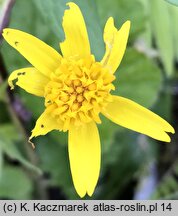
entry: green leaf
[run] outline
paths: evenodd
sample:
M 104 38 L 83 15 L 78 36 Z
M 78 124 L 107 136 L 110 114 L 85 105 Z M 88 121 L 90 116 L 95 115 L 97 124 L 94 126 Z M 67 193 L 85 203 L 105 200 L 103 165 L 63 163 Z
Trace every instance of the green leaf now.
M 6 0 L 0 0 L 0 28 L 1 30 L 2 20 L 3 15 L 2 17 L 3 11 L 2 7 L 3 9 L 3 5 L 5 1 Z M 0 37 L 1 37 L 1 36 L 0 35 Z
M 170 16 L 170 21 L 172 36 L 172 38 L 174 46 L 174 55 L 176 59 L 177 61 L 178 59 L 178 39 L 177 41 L 178 35 L 178 27 L 177 23 L 178 19 L 178 7 L 174 7 L 173 5 L 168 5 L 169 12 Z
M 56 37 L 49 29 L 47 25 L 45 25 L 43 20 L 39 14 L 39 12 L 36 8 L 33 3 L 33 1 L 25 1 L 17 0 L 14 6 L 12 13 L 12 18 L 10 23 L 10 27 L 13 28 L 19 29 L 32 34 L 40 38 L 50 45 L 56 48 L 58 48 L 58 41 Z M 4 41 L 2 48 L 1 47 L 3 57 L 6 64 L 7 69 L 9 73 L 16 69 L 30 66 L 30 64 L 26 61 L 24 57 L 17 52 L 16 50 L 11 47 Z M 17 85 L 13 93 L 19 92 L 22 101 L 29 111 L 31 111 L 35 120 L 40 116 L 44 109 L 44 99 L 29 94 L 22 89 L 20 89 Z M 23 9 L 26 8 L 26 10 Z M 26 19 L 23 18 L 26 17 Z M 34 21 L 35 18 L 35 23 Z
M 30 180 L 20 168 L 16 167 L 11 167 L 7 166 L 3 168 L 3 170 L 2 175 L 0 179 L 0 197 L 4 199 L 29 199 L 31 198 L 32 190 L 32 184 Z
M 151 198 L 154 199 L 176 199 L 178 196 L 178 184 L 177 180 L 178 170 L 178 160 L 176 160 L 173 164 L 167 171 L 161 179 L 156 188 L 156 189 L 153 194 Z
M 10 23 L 10 28 L 18 29 L 34 35 L 35 36 L 39 38 L 55 48 L 59 50 L 58 46 L 58 42 L 59 42 L 53 32 L 49 30 L 49 27 L 44 23 L 44 19 L 42 19 L 38 11 L 33 3 L 33 1 L 26 1 L 16 0 L 15 4 L 12 11 Z M 30 65 L 27 60 L 14 49 L 8 45 L 7 41 L 3 41 L 1 49 L 2 53 L 5 64 L 9 73 L 10 73 L 14 70 L 24 67 L 26 67 L 30 66 Z M 23 18 L 26 17 L 26 19 Z M 25 10 L 23 9 L 26 8 Z
M 115 74 L 117 78 L 114 82 L 116 89 L 117 90 L 113 92 L 113 94 L 122 96 L 133 100 L 137 102 L 146 107 L 151 107 L 156 100 L 161 87 L 161 74 L 160 70 L 153 61 L 144 55 L 145 54 L 140 53 L 133 49 L 127 49 L 126 53 L 122 62 L 121 65 L 118 70 Z
M 104 160 L 102 161 L 101 178 L 101 184 L 97 186 L 98 191 L 94 195 L 93 199 L 102 199 L 103 196 L 106 199 L 120 199 L 124 190 L 129 191 L 129 183 L 133 181 L 136 177 L 136 173 L 141 169 L 144 164 L 147 164 L 150 158 L 149 156 L 151 145 L 143 145 L 143 139 L 135 133 L 126 129 L 123 131 L 118 132 L 113 140 L 108 152 L 103 155 Z
M 45 108 L 44 103 L 44 98 L 38 97 L 35 96 L 28 93 L 22 89 L 19 89 L 19 91 L 20 97 L 24 105 L 27 109 L 27 110 L 31 112 L 33 117 L 35 120 L 36 121 L 40 116 L 43 112 Z M 33 125 L 34 128 L 35 124 L 35 122 Z
M 7 155 L 13 159 L 17 160 L 22 163 L 25 167 L 37 173 L 37 174 L 41 174 L 42 173 L 41 170 L 29 162 L 22 154 L 15 143 L 17 140 L 21 139 L 18 132 L 15 129 L 13 125 L 8 124 L 6 125 L 1 125 L 0 130 L 0 144 L 2 151 L 4 151 Z M 8 137 L 7 135 L 8 133 Z
M 0 124 L 6 123 L 10 121 L 9 115 L 6 104 L 2 101 L 0 101 L 0 114 L 1 112 L 0 117 Z M 3 112 L 3 116 L 2 114 Z
M 87 0 L 83 1 L 79 0 L 75 0 L 72 2 L 75 2 L 80 8 L 85 19 L 88 32 L 92 51 L 95 55 L 97 59 L 101 59 L 104 53 L 104 45 L 102 37 L 102 31 L 99 21 L 97 13 L 95 1 L 93 0 Z M 55 1 L 57 0 L 39 0 L 34 2 L 37 6 L 41 14 L 44 18 L 46 21 L 46 27 L 52 29 L 56 36 L 59 40 L 61 43 L 64 39 L 64 34 L 62 26 L 62 19 L 64 12 L 67 8 L 66 3 L 70 2 L 67 0 Z
M 101 115 L 101 119 L 102 123 L 100 124 L 98 124 L 98 129 L 99 131 L 102 149 L 102 153 L 103 155 L 108 153 L 108 152 L 111 147 L 113 140 L 115 136 L 116 132 L 122 130 L 123 128 L 116 124 L 111 121 L 105 117 Z M 109 127 L 109 131 L 108 129 Z
M 56 133 L 55 139 L 54 139 L 48 136 L 39 138 L 38 140 L 39 146 L 38 144 L 37 148 L 41 163 L 40 166 L 45 172 L 50 174 L 50 185 L 55 186 L 59 186 L 62 191 L 66 194 L 69 199 L 75 199 L 79 197 L 76 193 L 72 182 L 70 169 L 69 164 L 67 145 L 60 145 L 60 132 L 58 132 L 58 138 Z
M 57 143 L 61 145 L 66 146 L 68 145 L 68 133 L 66 132 L 62 132 L 55 130 L 53 131 L 51 131 L 49 135 L 51 139 L 57 140 Z
M 115 24 L 117 28 L 121 27 L 121 26 L 126 20 L 130 20 L 131 22 L 131 30 L 129 38 L 129 41 L 135 39 L 138 34 L 144 30 L 146 21 L 146 18 L 142 3 L 138 0 L 131 0 L 133 1 L 127 0 L 112 0 L 112 2 L 109 0 L 97 0 L 97 6 L 99 13 L 103 29 L 107 20 L 110 16 L 114 18 Z
M 164 0 L 166 1 L 177 6 L 178 6 L 178 0 Z
M 168 76 L 170 76 L 173 74 L 174 58 L 174 46 L 172 33 L 172 29 L 171 22 L 172 22 L 170 14 L 168 8 L 168 6 L 164 1 L 160 0 L 150 0 L 150 14 L 151 24 L 153 35 L 155 39 L 156 44 L 158 47 L 160 56 L 164 66 L 164 68 Z

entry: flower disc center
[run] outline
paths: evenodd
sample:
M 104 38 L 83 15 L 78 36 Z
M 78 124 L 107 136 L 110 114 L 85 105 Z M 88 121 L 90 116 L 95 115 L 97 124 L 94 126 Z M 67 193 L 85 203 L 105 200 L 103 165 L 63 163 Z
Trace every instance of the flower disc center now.
M 45 107 L 51 107 L 51 112 L 54 117 L 59 119 L 63 121 L 65 126 L 64 126 L 63 130 L 67 130 L 71 123 L 78 124 L 85 123 L 89 122 L 93 120 L 100 124 L 99 112 L 100 113 L 102 108 L 110 101 L 110 91 L 115 88 L 111 82 L 115 79 L 114 75 L 110 73 L 108 69 L 102 67 L 102 66 L 99 62 L 95 62 L 94 56 L 89 56 L 88 58 L 79 60 L 78 61 L 74 60 L 62 59 L 61 63 L 58 69 L 51 74 L 51 79 L 45 89 Z

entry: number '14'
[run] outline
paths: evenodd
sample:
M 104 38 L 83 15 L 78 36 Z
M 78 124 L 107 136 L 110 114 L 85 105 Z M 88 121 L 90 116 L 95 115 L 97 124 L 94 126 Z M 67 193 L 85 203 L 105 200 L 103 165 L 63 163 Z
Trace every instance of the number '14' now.
M 164 211 L 168 210 L 171 211 L 172 210 L 171 203 L 167 204 L 163 203 L 164 204 L 161 204 L 163 212 Z

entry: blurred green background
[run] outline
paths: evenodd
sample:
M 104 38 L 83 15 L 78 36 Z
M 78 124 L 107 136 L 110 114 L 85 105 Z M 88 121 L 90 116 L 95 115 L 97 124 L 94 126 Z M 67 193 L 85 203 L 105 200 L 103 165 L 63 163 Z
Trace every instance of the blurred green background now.
M 131 99 L 152 110 L 167 120 L 177 129 L 178 123 L 178 7 L 167 2 L 178 3 L 174 0 L 123 0 L 75 0 L 81 9 L 86 21 L 92 50 L 98 61 L 102 58 L 104 51 L 104 45 L 102 36 L 104 24 L 109 16 L 113 16 L 118 29 L 127 19 L 131 20 L 131 30 L 127 50 L 123 60 L 116 74 L 117 78 L 115 82 L 116 89 L 114 93 Z M 27 93 L 18 87 L 13 91 L 7 90 L 7 77 L 13 70 L 30 65 L 26 60 L 3 40 L 0 33 L 0 194 L 0 199 L 79 199 L 72 184 L 67 151 L 67 133 L 52 132 L 45 136 L 34 139 L 37 147 L 33 151 L 27 140 L 36 120 L 44 109 L 43 100 Z M 99 182 L 92 199 L 178 199 L 178 135 L 174 135 L 170 144 L 156 141 L 145 136 L 118 126 L 103 117 L 102 123 L 99 127 L 102 147 L 102 164 Z M 61 23 L 67 0 L 0 0 L 0 32 L 7 26 L 25 31 L 38 37 L 59 51 L 59 41 L 63 41 L 64 35 Z

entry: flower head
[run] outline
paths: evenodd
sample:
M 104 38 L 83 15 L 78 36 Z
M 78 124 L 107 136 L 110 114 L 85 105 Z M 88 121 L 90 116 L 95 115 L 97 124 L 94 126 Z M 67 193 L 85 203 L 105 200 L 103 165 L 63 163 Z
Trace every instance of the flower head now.
M 101 122 L 99 116 L 99 114 L 104 106 L 110 101 L 112 101 L 110 91 L 115 88 L 111 82 L 115 79 L 115 76 L 110 73 L 109 70 L 102 67 L 101 63 L 95 61 L 94 55 L 93 57 L 92 55 L 85 58 L 77 60 L 78 59 L 68 58 L 69 59 L 63 58 L 61 61 L 60 65 L 57 70 L 51 73 L 51 78 L 50 82 L 46 85 L 44 94 L 46 107 L 50 109 L 54 118 L 59 120 L 63 131 L 69 130 L 71 125 L 79 126 L 84 123 L 88 123 L 92 121 L 99 123 Z
M 74 3 L 68 3 L 69 9 L 66 10 L 63 19 L 63 26 L 65 34 L 65 40 L 60 45 L 63 56 L 42 41 L 33 36 L 18 30 L 12 29 L 4 29 L 3 34 L 6 41 L 26 58 L 34 67 L 25 68 L 13 71 L 8 80 L 12 90 L 14 87 L 14 81 L 16 81 L 16 85 L 37 96 L 44 97 L 45 101 L 45 110 L 37 121 L 35 127 L 32 132 L 30 139 L 37 136 L 46 134 L 52 130 L 68 131 L 69 135 L 69 152 L 70 164 L 74 185 L 77 192 L 82 198 L 85 194 L 92 195 L 98 180 L 100 168 L 101 155 L 99 134 L 96 123 L 102 123 L 98 114 L 102 114 L 117 124 L 133 130 L 147 135 L 158 140 L 170 142 L 170 138 L 166 132 L 175 132 L 170 124 L 157 115 L 138 104 L 128 99 L 118 96 L 112 96 L 111 91 L 115 88 L 112 82 L 115 78 L 114 73 L 118 67 L 124 54 L 128 38 L 130 23 L 129 21 L 125 22 L 119 31 L 115 28 L 113 18 L 109 18 L 105 25 L 104 34 L 104 40 L 106 48 L 105 55 L 101 61 L 97 61 L 90 51 L 90 46 L 87 32 L 84 20 L 79 7 Z

